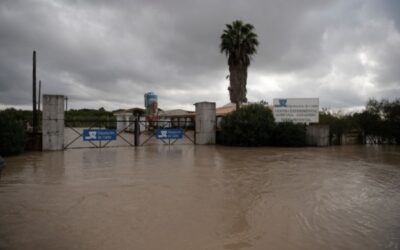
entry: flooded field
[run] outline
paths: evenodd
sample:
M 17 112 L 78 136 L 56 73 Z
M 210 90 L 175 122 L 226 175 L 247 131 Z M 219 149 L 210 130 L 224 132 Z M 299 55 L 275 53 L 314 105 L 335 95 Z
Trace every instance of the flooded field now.
M 347 146 L 343 147 L 293 149 L 275 148 L 232 148 L 216 146 L 201 146 L 185 145 L 163 146 L 133 148 L 75 149 L 60 152 L 29 153 L 6 159 L 8 164 L 0 180 L 0 249 L 171 249 L 176 250 L 203 249 L 400 249 L 400 147 Z

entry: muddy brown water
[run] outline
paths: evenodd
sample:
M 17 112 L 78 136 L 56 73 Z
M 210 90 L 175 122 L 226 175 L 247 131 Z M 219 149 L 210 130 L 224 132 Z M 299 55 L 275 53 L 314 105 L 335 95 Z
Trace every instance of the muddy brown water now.
M 292 149 L 280 148 L 236 148 L 213 146 L 176 145 L 172 146 L 147 146 L 136 148 L 76 149 L 59 152 L 27 153 L 16 157 L 6 158 L 7 164 L 0 180 L 0 249 L 234 249 L 400 249 L 400 147 L 390 146 L 354 146 Z

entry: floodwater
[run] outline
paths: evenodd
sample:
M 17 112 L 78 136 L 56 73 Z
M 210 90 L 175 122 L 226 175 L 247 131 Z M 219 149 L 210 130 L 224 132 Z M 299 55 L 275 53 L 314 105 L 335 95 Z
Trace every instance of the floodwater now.
M 175 250 L 208 249 L 400 249 L 400 146 L 353 146 L 291 149 L 281 148 L 236 148 L 212 146 L 175 145 L 171 146 L 148 146 L 132 148 L 75 149 L 59 152 L 27 153 L 21 156 L 6 158 L 7 165 L 0 180 L 0 249 L 171 249 Z

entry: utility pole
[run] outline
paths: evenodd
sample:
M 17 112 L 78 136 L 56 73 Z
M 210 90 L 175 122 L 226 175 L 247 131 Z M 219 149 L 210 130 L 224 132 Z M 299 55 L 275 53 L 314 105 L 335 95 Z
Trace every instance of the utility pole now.
M 41 106 L 41 80 L 39 80 L 39 84 L 38 97 L 38 110 L 40 114 Z
M 33 113 L 32 122 L 33 132 L 37 132 L 37 114 L 36 105 L 37 107 L 36 98 L 36 51 L 33 51 L 33 80 L 32 84 L 33 92 Z

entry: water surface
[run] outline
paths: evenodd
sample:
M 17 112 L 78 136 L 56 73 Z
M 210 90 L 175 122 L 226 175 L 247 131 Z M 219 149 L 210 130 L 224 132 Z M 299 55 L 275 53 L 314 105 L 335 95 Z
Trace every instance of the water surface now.
M 76 149 L 59 152 L 27 153 L 21 156 L 7 158 L 7 166 L 0 180 L 0 249 L 238 249 L 400 249 L 400 147 L 390 146 L 355 146 L 293 149 L 279 148 L 236 148 L 213 146 L 176 145 L 172 146 L 148 146 L 132 148 Z

